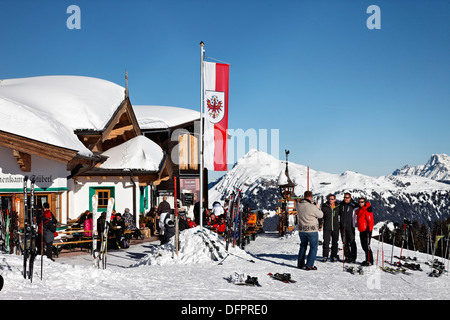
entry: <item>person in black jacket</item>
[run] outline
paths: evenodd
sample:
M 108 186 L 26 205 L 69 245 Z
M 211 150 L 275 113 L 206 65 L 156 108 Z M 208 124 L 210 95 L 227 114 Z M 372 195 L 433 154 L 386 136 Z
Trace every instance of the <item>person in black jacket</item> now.
M 57 221 L 54 215 L 49 209 L 49 204 L 45 202 L 43 206 L 45 211 L 39 213 L 36 218 L 36 222 L 38 225 L 38 235 L 37 244 L 39 249 L 43 251 L 46 256 L 53 261 L 52 255 L 52 251 L 54 238 L 56 231 L 56 227 Z M 43 244 L 43 248 L 41 248 L 41 243 Z
M 162 245 L 168 243 L 170 240 L 175 234 L 175 224 L 173 220 L 171 220 L 170 215 L 166 217 L 165 224 L 165 231 L 160 244 Z
M 125 222 L 120 213 L 117 213 L 114 218 L 111 222 L 111 228 L 112 232 L 115 236 L 116 245 L 120 250 L 123 246 L 123 236 L 125 229 Z
M 327 195 L 327 202 L 322 205 L 323 217 L 319 222 L 322 226 L 323 232 L 323 262 L 327 262 L 330 250 L 330 239 L 332 244 L 331 247 L 331 254 L 330 258 L 332 262 L 336 262 L 338 259 L 338 243 L 340 226 L 339 225 L 339 216 L 338 212 L 339 208 L 339 205 L 336 205 L 336 198 L 334 194 Z
M 356 261 L 357 255 L 357 248 L 355 240 L 355 229 L 353 220 L 354 218 L 354 211 L 356 208 L 356 204 L 352 200 L 350 193 L 344 193 L 344 201 L 340 203 L 339 210 L 339 214 L 341 234 L 342 240 L 344 244 L 344 249 L 345 261 L 350 263 Z

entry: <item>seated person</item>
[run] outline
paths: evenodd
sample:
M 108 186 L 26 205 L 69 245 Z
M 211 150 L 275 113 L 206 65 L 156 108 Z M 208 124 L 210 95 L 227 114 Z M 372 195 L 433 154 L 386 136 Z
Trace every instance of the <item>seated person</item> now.
M 120 213 L 116 213 L 114 218 L 111 223 L 111 228 L 110 226 L 111 233 L 115 235 L 115 241 L 119 249 L 123 246 L 119 245 L 122 243 L 123 235 L 123 234 L 125 230 L 125 222 Z
M 217 228 L 217 233 L 222 234 L 226 233 L 225 232 L 226 226 L 225 220 L 225 216 L 223 213 L 219 218 L 219 222 Z
M 219 223 L 219 220 L 217 219 L 215 214 L 211 212 L 211 213 L 209 217 L 207 225 L 212 229 L 210 230 L 216 230 Z
M 123 215 L 123 219 L 125 223 L 125 229 L 128 230 L 132 231 L 136 239 L 140 238 L 142 241 L 144 238 L 144 237 L 140 231 L 136 226 L 135 221 L 133 216 L 130 212 L 128 208 L 126 208 L 124 213 Z

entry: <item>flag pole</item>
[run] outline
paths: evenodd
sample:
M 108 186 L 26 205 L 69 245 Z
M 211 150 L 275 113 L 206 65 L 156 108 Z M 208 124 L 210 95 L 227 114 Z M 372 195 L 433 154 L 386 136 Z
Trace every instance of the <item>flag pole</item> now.
M 201 92 L 200 115 L 200 144 L 199 142 L 200 148 L 200 177 L 199 175 L 200 183 L 200 191 L 199 208 L 199 212 L 200 230 L 204 229 L 203 228 L 203 183 L 204 159 L 203 158 L 203 121 L 204 99 L 204 51 L 205 53 L 204 46 L 204 42 L 202 41 L 200 42 L 201 60 Z

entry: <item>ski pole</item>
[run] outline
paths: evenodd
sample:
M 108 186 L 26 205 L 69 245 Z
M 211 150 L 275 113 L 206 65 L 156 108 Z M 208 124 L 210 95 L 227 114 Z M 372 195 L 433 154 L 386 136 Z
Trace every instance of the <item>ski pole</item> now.
M 43 279 L 43 247 L 44 243 L 43 238 L 43 215 L 42 213 L 41 220 L 41 282 Z
M 367 233 L 367 260 L 370 267 L 370 255 L 371 251 L 370 240 L 370 235 L 368 230 Z M 373 260 L 373 255 L 372 258 Z
M 174 206 L 175 208 L 175 246 L 174 246 L 177 257 L 178 255 L 178 237 L 179 239 L 178 232 L 179 228 L 178 226 L 178 222 L 177 199 L 177 183 L 175 175 L 174 177 L 174 184 L 175 202 Z
M 382 251 L 382 266 L 384 269 L 384 245 L 383 247 L 384 243 L 384 229 L 383 229 L 381 237 L 382 245 L 381 243 Z
M 346 240 L 345 236 L 346 238 L 345 232 L 345 228 L 344 226 L 343 233 L 343 271 L 345 271 L 345 244 Z
M 379 253 L 380 239 L 381 235 L 379 233 L 378 238 L 377 252 L 376 267 L 378 267 Z

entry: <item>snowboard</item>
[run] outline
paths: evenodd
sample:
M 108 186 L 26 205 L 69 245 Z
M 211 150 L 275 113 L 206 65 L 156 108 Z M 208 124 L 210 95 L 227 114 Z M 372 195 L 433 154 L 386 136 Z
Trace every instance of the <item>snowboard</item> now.
M 295 283 L 296 281 L 292 279 L 291 280 L 291 275 L 288 273 L 279 274 L 281 273 L 274 273 L 276 274 L 269 273 L 268 275 L 272 278 L 283 282 L 286 283 Z
M 261 286 L 258 281 L 257 277 L 252 277 L 249 275 L 246 276 L 244 273 L 240 273 L 236 272 L 234 274 L 230 276 L 227 280 L 232 283 L 236 285 L 249 286 L 254 286 L 261 287 Z

